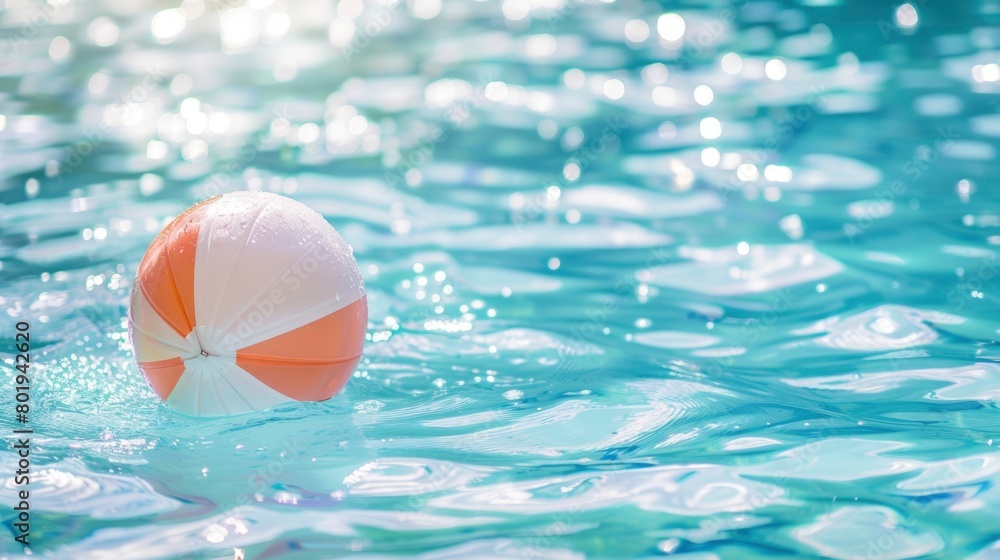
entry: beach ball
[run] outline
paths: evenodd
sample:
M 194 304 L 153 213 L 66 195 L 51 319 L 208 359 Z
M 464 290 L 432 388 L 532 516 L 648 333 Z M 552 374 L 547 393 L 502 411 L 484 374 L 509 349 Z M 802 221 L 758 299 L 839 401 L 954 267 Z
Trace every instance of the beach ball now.
M 286 402 L 326 400 L 340 391 L 352 375 L 361 356 L 367 324 L 367 303 L 363 282 L 351 248 L 321 215 L 293 199 L 269 193 L 235 192 L 198 203 L 173 220 L 154 240 L 141 261 L 131 294 L 129 314 L 129 330 L 138 366 L 152 388 L 173 409 L 193 416 L 219 416 L 257 411 Z

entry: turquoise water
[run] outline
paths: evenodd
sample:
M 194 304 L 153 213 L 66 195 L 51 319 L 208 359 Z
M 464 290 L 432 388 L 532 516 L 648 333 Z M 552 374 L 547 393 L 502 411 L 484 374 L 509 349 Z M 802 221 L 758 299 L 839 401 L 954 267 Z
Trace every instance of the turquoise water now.
M 60 558 L 657 558 L 1000 558 L 998 299 L 999 198 L 994 184 L 997 166 L 1000 16 L 996 2 L 726 1 L 677 3 L 416 0 L 403 6 L 272 1 L 99 4 L 8 2 L 0 16 L 6 37 L 0 61 L 0 257 L 5 333 L 13 341 L 16 321 L 30 321 L 32 338 L 32 556 Z M 370 321 L 364 359 L 344 392 L 331 400 L 225 419 L 186 418 L 162 406 L 135 368 L 126 329 L 127 298 L 139 260 L 157 231 L 197 199 L 237 189 L 280 191 L 322 212 L 354 248 L 369 292 Z M 16 453 L 12 448 L 0 452 L 2 557 L 22 558 L 14 526 Z M 5 346 L 3 435 L 15 428 L 13 346 Z

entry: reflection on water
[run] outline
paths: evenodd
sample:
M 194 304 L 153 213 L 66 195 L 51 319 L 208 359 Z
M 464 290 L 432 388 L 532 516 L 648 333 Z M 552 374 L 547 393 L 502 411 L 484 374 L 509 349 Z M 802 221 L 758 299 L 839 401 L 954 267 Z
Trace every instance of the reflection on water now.
M 31 320 L 35 339 L 33 553 L 63 558 L 254 558 L 398 557 L 455 558 L 774 558 L 999 557 L 996 431 L 1000 199 L 995 190 L 999 24 L 995 2 L 707 1 L 669 7 L 629 0 L 378 1 L 188 0 L 174 4 L 7 0 L 0 17 L 6 40 L 0 52 L 0 303 L 10 321 Z M 195 200 L 237 189 L 274 191 L 299 199 L 324 214 L 356 249 L 371 307 L 365 358 L 344 394 L 328 402 L 286 406 L 262 415 L 193 420 L 163 408 L 133 365 L 125 321 L 127 296 L 139 259 L 156 232 Z M 0 487 L 0 503 L 13 505 L 15 485 L 8 477 Z M 9 474 L 16 457 L 7 450 L 0 458 Z M 22 554 L 4 538 L 3 554 Z

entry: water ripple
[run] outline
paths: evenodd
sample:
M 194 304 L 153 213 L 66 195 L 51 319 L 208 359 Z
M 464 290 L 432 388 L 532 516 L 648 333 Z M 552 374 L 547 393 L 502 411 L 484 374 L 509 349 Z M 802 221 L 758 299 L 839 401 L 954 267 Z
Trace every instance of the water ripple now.
M 933 553 L 943 549 L 945 544 L 940 536 L 927 529 L 905 525 L 899 513 L 891 509 L 877 506 L 851 506 L 838 509 L 832 513 L 821 517 L 811 524 L 795 529 L 793 533 L 797 539 L 825 557 L 842 559 L 869 558 L 873 557 L 891 559 L 913 558 Z
M 840 263 L 815 250 L 812 246 L 801 244 L 771 246 L 765 245 L 753 246 L 746 255 L 741 255 L 736 247 L 715 249 L 692 248 L 681 254 L 692 258 L 692 262 L 665 265 L 644 270 L 637 274 L 638 280 L 656 285 L 716 296 L 733 296 L 772 291 L 802 283 L 819 280 L 838 273 L 844 268 Z
M 74 515 L 85 515 L 97 519 L 129 519 L 172 511 L 182 506 L 181 502 L 158 493 L 146 481 L 136 477 L 108 474 L 98 474 L 91 471 L 79 460 L 72 459 L 47 465 L 38 465 L 32 477 L 31 506 L 33 511 Z M 0 489 L 0 502 L 11 507 L 17 504 L 19 486 L 15 484 L 14 478 L 8 478 Z M 15 470 L 16 460 L 7 455 L 3 462 L 8 473 Z

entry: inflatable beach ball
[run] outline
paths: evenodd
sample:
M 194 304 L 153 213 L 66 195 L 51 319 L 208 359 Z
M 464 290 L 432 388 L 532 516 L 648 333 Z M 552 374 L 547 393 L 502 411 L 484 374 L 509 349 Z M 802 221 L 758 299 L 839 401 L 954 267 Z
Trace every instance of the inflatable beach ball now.
M 218 416 L 256 411 L 285 402 L 326 400 L 340 391 L 354 371 L 363 349 L 367 320 L 367 304 L 364 286 L 350 247 L 322 216 L 297 201 L 271 193 L 235 192 L 201 202 L 180 215 L 155 238 L 141 262 L 131 294 L 129 330 L 139 368 L 155 392 L 173 409 L 194 416 Z

